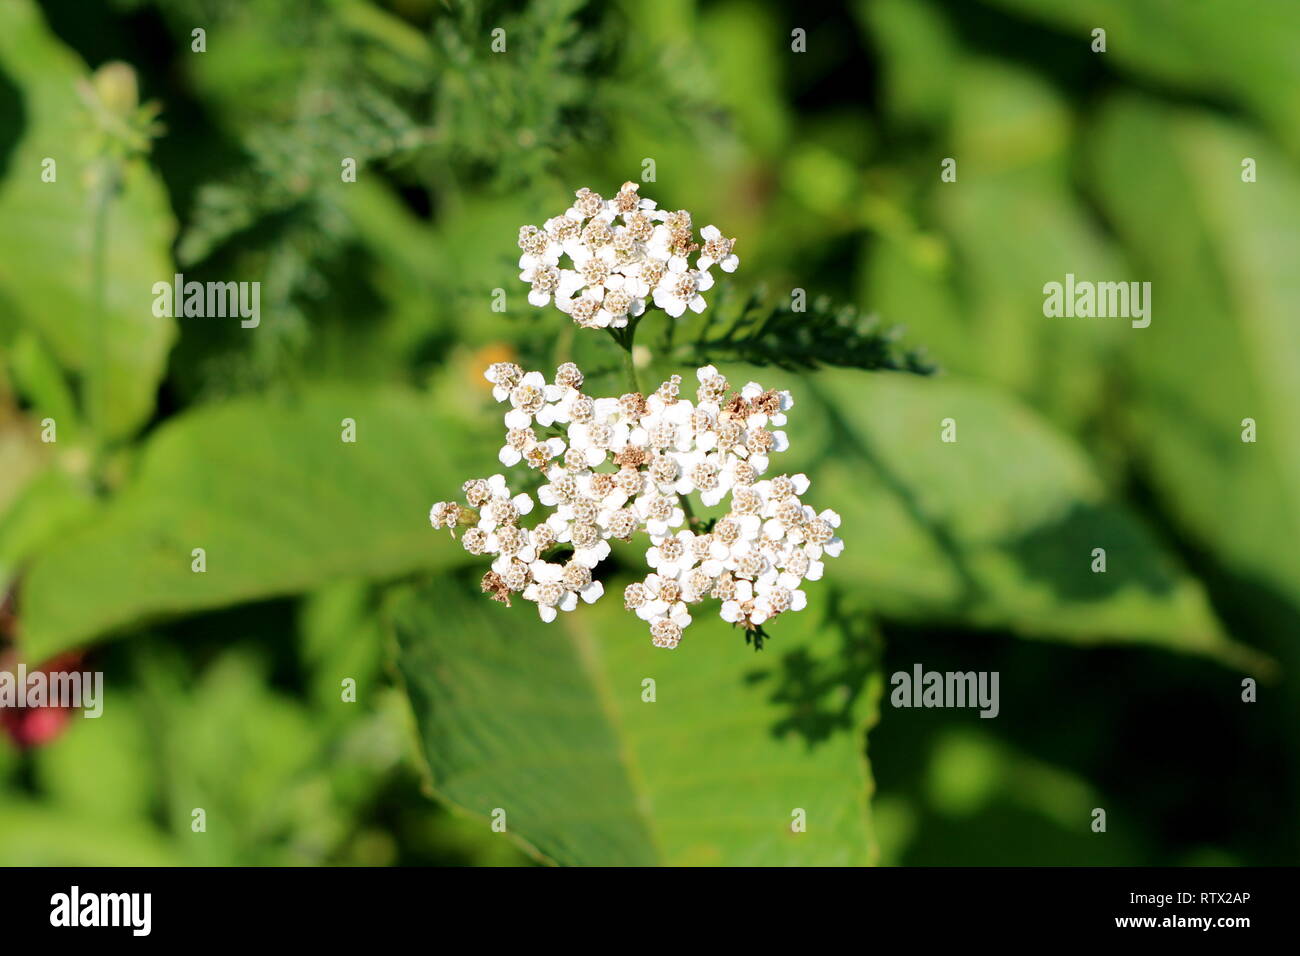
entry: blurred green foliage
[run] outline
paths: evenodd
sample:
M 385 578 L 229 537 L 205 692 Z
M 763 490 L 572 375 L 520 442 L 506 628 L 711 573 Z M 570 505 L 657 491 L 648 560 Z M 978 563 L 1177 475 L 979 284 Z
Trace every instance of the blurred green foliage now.
M 342 865 L 589 863 L 1239 864 L 1300 862 L 1300 550 L 1299 140 L 1294 3 L 1160 0 L 884 0 L 786 5 L 748 0 L 514 4 L 387 0 L 110 0 L 0 0 L 0 587 L 0 667 L 79 649 L 106 680 L 105 712 L 27 750 L 0 740 L 0 863 Z M 424 523 L 429 504 L 493 468 L 499 420 L 480 376 L 489 361 L 581 362 L 594 389 L 621 389 L 612 343 L 526 306 L 515 266 L 517 228 L 554 212 L 582 184 L 609 194 L 652 160 L 656 178 L 642 192 L 739 237 L 740 270 L 713 290 L 704 316 L 644 322 L 645 382 L 703 361 L 795 391 L 786 467 L 809 472 L 816 504 L 840 511 L 847 547 L 796 621 L 777 621 L 761 655 L 718 621 L 698 624 L 677 652 L 656 651 L 613 595 L 553 627 L 474 595 L 472 562 Z M 888 675 L 918 661 L 928 669 L 1000 671 L 1002 713 L 890 708 Z M 1066 276 L 1154 283 L 1153 323 L 1043 317 L 1042 285 Z M 179 270 L 189 279 L 262 282 L 262 324 L 153 316 L 151 287 Z M 638 555 L 618 549 L 606 590 L 619 590 Z M 1240 701 L 1242 678 L 1260 679 L 1258 704 Z M 808 811 L 808 833 L 789 833 L 792 808 Z M 1107 548 L 1107 574 L 1089 572 L 1093 547 Z M 1090 831 L 1092 808 L 1107 808 L 1108 832 Z M 937 440 L 947 417 L 957 420 L 957 444 Z M 1239 441 L 1243 418 L 1257 421 L 1258 442 Z M 809 313 L 787 307 L 794 288 L 806 290 Z M 342 158 L 357 160 L 357 182 L 340 180 Z M 657 703 L 642 703 L 643 678 L 655 677 Z M 1107 29 L 1106 53 L 1091 50 L 1093 28 Z M 507 806 L 510 837 L 489 825 Z

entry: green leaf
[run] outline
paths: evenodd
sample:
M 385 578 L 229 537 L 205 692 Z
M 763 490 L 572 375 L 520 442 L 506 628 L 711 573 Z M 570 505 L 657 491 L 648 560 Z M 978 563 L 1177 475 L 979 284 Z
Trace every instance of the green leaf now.
M 1069 168 L 1074 150 L 1074 129 L 1067 103 L 1050 86 L 1029 72 L 994 61 L 968 60 L 960 64 L 948 156 L 957 158 L 957 182 L 940 182 L 937 157 L 925 156 L 929 201 L 949 256 L 937 255 L 932 246 L 907 234 L 887 236 L 872 249 L 865 298 L 889 322 L 906 323 L 910 335 L 927 343 L 944 367 L 1006 385 L 1054 420 L 1073 427 L 1098 415 L 1107 393 L 1108 356 L 1129 327 L 1119 319 L 1054 319 L 1043 315 L 1043 285 L 1074 273 L 1081 278 L 1118 279 L 1122 267 L 1118 255 L 1071 189 Z
M 54 357 L 42 344 L 37 336 L 29 332 L 22 332 L 15 338 L 9 358 L 11 371 L 17 391 L 25 397 L 30 408 L 29 415 L 36 423 L 50 417 L 56 422 L 58 440 L 65 442 L 78 437 L 79 421 L 75 399 L 62 371 Z
M 126 437 L 150 416 L 176 330 L 173 319 L 153 315 L 153 283 L 170 280 L 174 272 L 168 250 L 176 229 L 165 188 L 142 159 L 127 160 L 122 165 L 120 187 L 108 202 L 104 221 L 102 270 L 97 268 L 95 190 L 91 186 L 93 119 L 78 94 L 78 85 L 89 77 L 84 64 L 48 31 L 34 5 L 23 0 L 0 4 L 0 73 L 19 89 L 25 123 L 22 139 L 9 156 L 8 173 L 0 188 L 0 221 L 16 225 L 0 231 L 0 309 L 11 310 L 43 339 L 63 364 L 84 376 L 100 374 L 104 437 Z M 57 181 L 42 182 L 42 163 L 47 157 L 57 162 Z M 94 279 L 102 271 L 102 303 Z
M 984 0 L 1012 12 L 1032 16 L 1058 26 L 1078 39 L 1081 56 L 1096 56 L 1139 75 L 1178 85 L 1216 97 L 1230 95 L 1264 119 L 1293 151 L 1300 149 L 1300 99 L 1294 92 L 1300 85 L 1300 60 L 1295 55 L 1294 39 L 1300 31 L 1300 7 L 1290 0 L 1257 0 L 1248 4 L 1226 0 L 1143 0 L 1139 3 L 1128 0 Z M 1106 29 L 1106 53 L 1091 53 L 1092 31 L 1099 27 Z
M 59 534 L 80 522 L 93 510 L 95 502 L 86 483 L 56 463 L 48 465 L 32 477 L 19 494 L 0 508 L 0 589 L 6 588 L 18 573 L 23 563 Z
M 829 588 L 820 590 L 821 603 L 779 622 L 765 651 L 756 655 L 729 626 L 703 608 L 677 650 L 653 648 L 645 624 L 623 609 L 618 589 L 546 626 L 526 602 L 507 609 L 474 594 L 454 578 L 443 577 L 427 585 L 402 589 L 389 607 L 400 652 L 399 661 L 437 796 L 484 818 L 504 809 L 507 830 L 548 860 L 569 865 L 843 865 L 868 863 L 873 857 L 866 803 L 871 785 L 864 757 L 864 724 L 875 711 L 880 685 L 876 651 L 865 616 L 831 603 Z M 806 811 L 807 832 L 791 832 L 794 810 Z M 643 680 L 654 679 L 655 702 L 643 702 Z
M 835 508 L 842 516 L 843 555 L 827 564 L 829 576 L 850 586 L 882 614 L 906 620 L 948 620 L 976 626 L 1006 628 L 1023 635 L 1089 643 L 1141 641 L 1239 663 L 1253 659 L 1248 651 L 1226 640 L 1198 582 L 1188 576 L 1125 508 L 1111 500 L 1080 449 L 1031 411 L 991 388 L 955 381 L 828 372 L 807 383 L 825 406 L 801 409 L 802 458 L 779 462 L 779 468 L 808 465 L 814 482 L 807 499 L 817 508 Z M 824 416 L 830 419 L 819 446 L 802 422 Z M 942 422 L 950 417 L 956 423 L 956 442 L 941 441 Z M 1092 572 L 1095 548 L 1106 550 L 1106 572 Z
M 678 350 L 682 361 L 699 364 L 730 361 L 789 369 L 812 369 L 824 366 L 852 367 L 867 370 L 894 370 L 930 375 L 936 370 L 921 348 L 905 348 L 899 344 L 901 329 L 884 327 L 874 316 L 863 316 L 854 305 L 835 306 L 827 295 L 795 305 L 792 298 L 769 297 L 762 287 L 742 296 L 727 287 L 719 291 L 712 307 L 702 316 L 675 322 L 665 331 L 669 343 L 673 338 L 694 339 Z
M 1126 98 L 1112 102 L 1100 115 L 1094 138 L 1094 184 L 1105 211 L 1133 250 L 1140 277 L 1152 283 L 1152 325 L 1135 333 L 1124 358 L 1132 371 L 1131 393 L 1125 400 L 1132 454 L 1140 457 L 1162 500 L 1196 540 L 1232 565 L 1300 603 L 1300 553 L 1294 545 L 1300 530 L 1300 276 L 1300 235 L 1300 181 L 1285 157 L 1261 137 L 1209 114 L 1167 108 L 1148 99 Z M 1258 182 L 1242 182 L 1242 159 L 1257 160 Z M 1256 420 L 1257 442 L 1242 442 L 1243 419 Z
M 892 118 L 899 121 L 937 124 L 947 118 L 957 80 L 955 67 L 957 44 L 944 14 L 928 0 L 858 0 L 853 5 L 854 13 L 879 51 L 886 108 Z
M 342 387 L 323 387 L 286 400 L 261 397 L 200 408 L 170 421 L 149 438 L 134 479 L 93 522 L 67 535 L 35 559 L 24 584 L 21 632 L 29 657 L 40 658 L 140 620 L 312 589 L 323 582 L 345 578 L 383 578 L 447 565 L 464 557 L 460 548 L 432 536 L 426 517 L 433 500 L 455 497 L 463 481 L 496 463 L 489 448 L 467 448 L 465 414 L 457 419 L 426 397 L 398 389 L 374 392 Z M 356 443 L 341 441 L 344 418 L 356 421 Z M 205 549 L 206 572 L 192 572 L 192 550 Z

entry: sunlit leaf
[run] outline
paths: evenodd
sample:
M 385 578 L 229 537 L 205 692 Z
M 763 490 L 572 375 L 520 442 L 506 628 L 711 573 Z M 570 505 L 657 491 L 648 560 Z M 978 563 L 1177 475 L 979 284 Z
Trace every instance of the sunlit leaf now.
M 1153 319 L 1123 355 L 1133 372 L 1131 393 L 1122 406 L 1131 431 L 1131 445 L 1171 512 L 1199 543 L 1298 602 L 1300 597 L 1300 425 L 1300 269 L 1300 237 L 1300 178 L 1270 143 L 1236 125 L 1203 113 L 1165 108 L 1149 100 L 1127 98 L 1111 103 L 1096 127 L 1093 182 L 1107 214 L 1128 241 L 1141 277 L 1152 283 Z M 1249 156 L 1258 163 L 1258 182 L 1242 182 L 1242 161 Z M 1243 441 L 1247 417 L 1256 423 L 1255 443 Z
M 862 731 L 875 709 L 880 683 L 875 645 L 865 616 L 824 600 L 786 622 L 779 640 L 757 655 L 715 614 L 702 614 L 676 650 L 653 648 L 645 624 L 623 608 L 618 592 L 546 626 L 531 606 L 500 607 L 448 577 L 399 593 L 391 609 L 404 676 L 435 791 L 441 798 L 483 819 L 485 829 L 501 811 L 508 831 L 551 862 L 581 865 L 855 865 L 873 859 L 865 798 L 870 786 Z M 806 816 L 806 832 L 791 831 L 800 809 Z M 643 700 L 647 680 L 653 681 L 654 702 Z
M 169 248 L 176 228 L 165 189 L 143 159 L 130 158 L 120 166 L 120 186 L 100 201 L 94 121 L 78 89 L 89 77 L 85 65 L 47 30 L 34 4 L 13 0 L 0 6 L 0 70 L 21 92 L 24 124 L 21 139 L 9 157 L 6 177 L 0 185 L 0 243 L 0 308 L 10 309 L 44 340 L 60 361 L 83 377 L 86 398 L 106 437 L 126 437 L 150 416 L 176 330 L 173 319 L 153 315 L 153 283 L 170 280 L 174 273 Z M 54 159 L 57 180 L 42 181 L 43 160 Z

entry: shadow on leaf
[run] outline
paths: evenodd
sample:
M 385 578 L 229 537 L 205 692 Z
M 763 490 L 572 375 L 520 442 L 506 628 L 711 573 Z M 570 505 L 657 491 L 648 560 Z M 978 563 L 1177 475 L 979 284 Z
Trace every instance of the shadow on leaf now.
M 835 734 L 856 729 L 855 704 L 880 662 L 881 647 L 871 618 L 864 608 L 847 607 L 843 594 L 838 588 L 832 588 L 820 628 L 835 631 L 839 638 L 838 649 L 820 657 L 804 646 L 785 652 L 775 666 L 748 671 L 743 679 L 750 685 L 774 680 L 770 701 L 782 708 L 784 715 L 771 728 L 772 735 L 781 738 L 793 733 L 803 737 L 809 750 Z

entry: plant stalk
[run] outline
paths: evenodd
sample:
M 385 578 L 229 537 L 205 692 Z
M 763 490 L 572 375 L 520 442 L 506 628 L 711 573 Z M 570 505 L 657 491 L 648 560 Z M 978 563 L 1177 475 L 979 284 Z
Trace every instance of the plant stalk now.
M 627 381 L 631 391 L 644 394 L 641 389 L 633 358 L 633 347 L 636 328 L 639 322 L 639 318 L 629 319 L 628 325 L 622 329 L 609 329 L 611 335 L 622 350 L 624 366 Z

